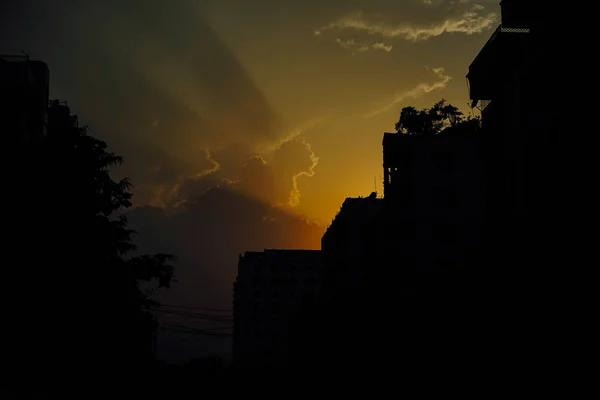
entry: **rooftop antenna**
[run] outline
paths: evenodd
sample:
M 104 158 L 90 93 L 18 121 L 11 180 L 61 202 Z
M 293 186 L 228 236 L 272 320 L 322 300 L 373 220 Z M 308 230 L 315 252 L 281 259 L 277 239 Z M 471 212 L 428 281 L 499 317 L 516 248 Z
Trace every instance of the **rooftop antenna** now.
M 374 185 L 375 193 L 377 193 L 377 189 L 376 176 L 374 176 Z

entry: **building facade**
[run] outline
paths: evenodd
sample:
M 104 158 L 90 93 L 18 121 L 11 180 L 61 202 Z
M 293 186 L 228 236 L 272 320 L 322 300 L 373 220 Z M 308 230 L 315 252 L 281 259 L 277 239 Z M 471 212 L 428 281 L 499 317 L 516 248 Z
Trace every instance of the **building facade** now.
M 375 192 L 368 197 L 350 198 L 345 199 L 339 211 L 324 234 L 321 241 L 321 248 L 323 255 L 323 259 L 327 267 L 324 283 L 327 290 L 331 293 L 342 291 L 346 293 L 352 292 L 356 295 L 361 291 L 368 276 L 368 271 L 373 261 L 373 247 L 379 230 L 377 229 L 383 208 L 383 198 L 377 198 Z
M 453 134 L 444 131 L 434 136 L 385 133 L 383 141 L 384 193 L 384 222 L 381 249 L 377 251 L 398 268 L 398 280 L 413 280 L 414 285 L 423 287 L 436 278 L 446 279 L 445 272 L 455 271 L 471 266 L 480 250 L 480 241 L 485 210 L 484 177 L 482 170 L 481 143 L 477 134 Z
M 502 0 L 502 22 L 470 65 L 468 75 L 469 93 L 473 106 L 481 109 L 484 143 L 487 208 L 484 237 L 488 276 L 485 291 L 479 298 L 485 308 L 481 314 L 490 316 L 481 326 L 491 326 L 488 340 L 494 342 L 498 358 L 528 360 L 549 365 L 559 359 L 559 354 L 571 345 L 562 333 L 554 334 L 554 327 L 566 320 L 568 326 L 580 304 L 570 308 L 566 305 L 576 297 L 583 281 L 577 265 L 586 265 L 586 242 L 575 225 L 588 217 L 584 194 L 580 195 L 577 187 L 589 186 L 580 172 L 588 168 L 574 168 L 584 158 L 584 145 L 577 136 L 578 126 L 577 118 L 562 110 L 570 86 L 577 87 L 567 82 L 569 68 L 580 68 L 581 63 L 569 56 L 568 46 L 573 43 L 559 26 L 563 16 L 558 14 L 564 8 L 531 0 Z M 588 118 L 581 118 L 582 126 L 587 124 Z
M 25 141 L 36 141 L 46 136 L 48 103 L 49 99 L 49 68 L 45 62 L 31 60 L 25 55 L 18 55 L 14 56 L 0 55 L 0 119 L 3 123 L 0 128 L 5 135 L 5 139 L 9 138 L 18 142 Z
M 561 61 L 560 43 L 552 39 L 553 23 L 537 11 L 533 12 L 533 1 L 503 0 L 501 4 L 502 12 L 501 23 L 470 65 L 468 75 L 469 93 L 473 106 L 481 110 L 483 129 L 482 135 L 485 156 L 486 194 L 488 201 L 485 238 L 489 253 L 497 255 L 491 268 L 505 280 L 513 280 L 514 274 L 519 274 L 524 289 L 529 285 L 527 275 L 535 280 L 547 274 L 548 269 L 541 257 L 547 254 L 546 247 L 553 247 L 556 251 L 566 248 L 564 239 L 557 241 L 568 230 L 562 226 L 568 218 L 563 212 L 568 201 L 570 178 L 565 175 L 568 166 L 561 162 L 560 157 L 566 155 L 566 141 L 559 141 L 559 127 L 562 117 L 546 99 L 553 99 L 561 89 L 564 79 L 557 67 Z M 513 261 L 520 258 L 519 264 Z
M 262 252 L 247 252 L 239 257 L 237 279 L 234 285 L 234 320 L 233 361 L 236 369 L 280 367 L 285 366 L 288 356 L 291 328 L 303 306 L 314 304 L 321 293 L 323 265 L 320 250 L 281 250 L 267 249 Z

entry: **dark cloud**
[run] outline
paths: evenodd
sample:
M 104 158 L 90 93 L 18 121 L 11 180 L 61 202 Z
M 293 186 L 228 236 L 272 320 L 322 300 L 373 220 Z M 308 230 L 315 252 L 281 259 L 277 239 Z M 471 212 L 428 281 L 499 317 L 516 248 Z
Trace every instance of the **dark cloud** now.
M 312 166 L 313 162 L 311 158 L 311 153 L 307 151 L 306 143 L 301 139 L 292 139 L 281 144 L 281 145 L 272 155 L 271 163 L 273 166 L 281 176 L 290 177 L 302 171 L 306 171 Z
M 236 187 L 254 197 L 270 204 L 278 204 L 282 203 L 282 196 L 281 192 L 285 190 L 285 185 L 278 184 L 276 176 L 272 166 L 267 163 L 261 156 L 254 156 L 248 160 L 241 172 L 240 180 L 236 183 Z M 289 194 L 289 185 L 288 192 Z
M 192 306 L 222 309 L 232 309 L 232 284 L 236 277 L 238 255 L 248 250 L 261 250 L 265 248 L 320 248 L 320 239 L 323 228 L 287 212 L 272 207 L 260 201 L 229 188 L 219 188 L 210 190 L 173 212 L 153 207 L 140 207 L 128 213 L 130 224 L 143 234 L 138 238 L 139 250 L 143 252 L 169 251 L 180 257 L 176 264 L 178 282 L 170 290 L 162 292 L 160 299 L 167 304 L 183 304 Z M 189 344 L 183 350 L 189 354 L 169 354 L 170 358 L 183 358 L 228 349 L 228 341 L 196 339 L 196 347 L 192 347 L 196 354 L 191 353 Z M 165 333 L 161 338 L 161 346 L 173 352 L 180 337 L 175 338 Z
M 164 295 L 166 302 L 202 307 L 229 308 L 239 252 L 267 248 L 318 248 L 322 228 L 270 204 L 286 203 L 293 188 L 292 177 L 311 167 L 310 149 L 295 139 L 279 147 L 288 127 L 230 49 L 216 34 L 190 1 L 176 1 L 165 6 L 161 1 L 66 1 L 55 3 L 39 0 L 24 0 L 0 11 L 0 48 L 10 53 L 25 50 L 34 58 L 46 61 L 51 69 L 51 95 L 66 100 L 83 123 L 91 126 L 91 134 L 107 141 L 110 150 L 124 156 L 126 164 L 116 175 L 129 175 L 134 182 L 135 205 L 154 204 L 168 207 L 138 207 L 128 213 L 132 226 L 140 232 L 139 243 L 141 252 L 170 252 L 178 256 L 177 271 L 179 283 Z
M 220 151 L 206 153 L 204 167 L 199 173 L 182 175 L 181 171 L 189 168 L 180 160 L 167 158 L 166 154 L 156 151 L 152 161 L 154 166 L 154 179 L 145 187 L 143 204 L 160 205 L 171 209 L 186 201 L 193 201 L 210 189 L 218 187 L 235 189 L 263 202 L 282 208 L 298 205 L 291 200 L 297 201 L 299 194 L 298 179 L 303 175 L 311 176 L 318 161 L 309 144 L 302 137 L 294 137 L 285 141 L 266 152 L 266 157 L 252 152 L 243 145 L 232 145 Z M 140 192 L 140 188 L 136 187 L 136 197 Z
M 232 170 L 239 171 L 258 145 L 277 142 L 286 129 L 282 119 L 233 53 L 206 22 L 194 1 L 179 1 L 165 7 L 163 2 L 133 0 L 122 2 L 114 0 L 85 2 L 72 0 L 52 4 L 39 0 L 25 0 L 21 7 L 4 7 L 3 28 L 7 33 L 0 41 L 3 49 L 26 50 L 34 57 L 47 61 L 51 69 L 51 93 L 67 100 L 82 122 L 90 126 L 94 135 L 106 140 L 113 151 L 124 156 L 127 161 L 122 174 L 130 176 L 135 185 L 137 205 L 147 203 L 152 197 L 152 185 L 156 185 L 158 194 L 163 193 L 170 178 L 172 186 L 189 176 L 195 176 L 213 166 L 206 156 L 207 149 L 222 163 L 225 175 Z M 228 151 L 235 146 L 245 151 Z M 4 21 L 7 14 L 13 21 Z

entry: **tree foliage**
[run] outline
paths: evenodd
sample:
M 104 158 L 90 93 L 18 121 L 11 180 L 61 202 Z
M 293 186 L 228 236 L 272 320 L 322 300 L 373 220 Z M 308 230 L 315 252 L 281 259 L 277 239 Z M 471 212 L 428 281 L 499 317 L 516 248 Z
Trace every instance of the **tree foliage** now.
M 455 131 L 459 128 L 466 128 L 477 129 L 479 125 L 479 118 L 470 116 L 466 117 L 458 108 L 448 103 L 443 99 L 435 103 L 430 109 L 423 109 L 419 110 L 412 106 L 404 107 L 401 111 L 399 119 L 395 125 L 396 131 L 403 134 L 432 136 L 439 134 L 449 128 L 452 128 L 451 131 Z
M 65 104 L 54 101 L 49 108 L 47 137 L 40 142 L 20 143 L 8 157 L 13 172 L 5 183 L 15 195 L 9 197 L 11 211 L 6 226 L 11 233 L 8 243 L 21 259 L 8 277 L 13 281 L 14 296 L 23 305 L 21 310 L 36 309 L 46 302 L 53 305 L 52 311 L 37 312 L 36 326 L 56 326 L 54 330 L 46 336 L 64 359 L 78 364 L 92 358 L 104 359 L 113 357 L 134 362 L 150 357 L 154 318 L 148 311 L 159 306 L 151 295 L 161 288 L 169 288 L 174 276 L 174 256 L 169 254 L 138 255 L 132 238 L 138 233 L 129 228 L 123 211 L 132 205 L 131 182 L 127 177 L 116 181 L 111 175 L 111 168 L 123 163 L 123 158 L 108 151 L 106 142 L 88 135 L 88 128 L 80 125 Z M 49 348 L 37 337 L 38 347 L 23 343 L 36 351 L 31 357 L 48 357 Z M 23 332 L 34 328 L 23 310 L 22 316 L 16 315 Z
M 166 254 L 132 256 L 136 248 L 131 238 L 138 233 L 127 227 L 127 217 L 114 214 L 131 206 L 131 182 L 128 177 L 117 181 L 111 177 L 111 167 L 123 164 L 123 158 L 107 150 L 107 144 L 103 141 L 88 135 L 88 127 L 78 125 L 78 117 L 70 115 L 70 110 L 64 105 L 54 100 L 49 110 L 50 120 L 46 149 L 60 165 L 61 169 L 69 174 L 72 182 L 70 197 L 75 203 L 69 211 L 73 220 L 81 223 L 79 232 L 86 232 L 88 245 L 83 247 L 91 251 L 87 253 L 108 268 L 111 262 L 121 264 L 123 275 L 135 282 L 136 290 L 140 292 L 139 285 L 144 282 L 156 281 L 158 288 L 168 288 L 173 277 L 174 270 L 171 263 L 176 257 Z

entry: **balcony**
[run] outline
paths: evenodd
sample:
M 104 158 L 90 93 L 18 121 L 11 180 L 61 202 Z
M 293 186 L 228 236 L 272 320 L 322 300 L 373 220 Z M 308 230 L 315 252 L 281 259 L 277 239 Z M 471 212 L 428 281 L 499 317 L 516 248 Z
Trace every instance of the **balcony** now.
M 474 107 L 480 100 L 492 100 L 497 97 L 498 89 L 502 86 L 504 79 L 521 66 L 523 60 L 527 53 L 527 49 L 529 38 L 529 29 L 521 28 L 507 28 L 500 25 L 491 36 L 469 67 L 469 71 L 467 75 L 469 86 L 470 97 Z

